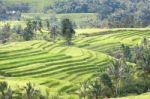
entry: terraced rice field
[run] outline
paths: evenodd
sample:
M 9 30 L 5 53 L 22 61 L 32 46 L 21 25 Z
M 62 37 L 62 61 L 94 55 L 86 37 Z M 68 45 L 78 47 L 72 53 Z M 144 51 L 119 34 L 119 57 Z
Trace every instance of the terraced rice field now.
M 77 86 L 80 81 L 83 81 L 93 76 L 95 74 L 92 72 L 96 71 L 97 67 L 97 66 L 101 66 L 102 69 L 105 69 L 104 64 L 107 64 L 108 56 L 102 53 L 96 54 L 98 53 L 89 50 L 72 47 L 60 47 L 60 45 L 54 44 L 48 42 L 42 41 L 33 41 L 31 42 L 13 43 L 11 44 L 2 46 L 0 52 L 0 70 L 1 74 L 4 74 L 2 76 L 11 78 L 11 80 L 17 79 L 19 77 L 20 81 L 22 79 L 27 79 L 29 78 L 34 81 L 34 80 L 38 79 L 38 85 L 42 85 L 47 87 L 54 92 L 59 92 L 63 91 L 64 93 L 71 92 L 72 92 L 77 89 L 78 86 Z
M 37 85 L 37 87 L 43 89 L 43 90 L 47 89 L 52 94 L 58 94 L 64 98 L 64 99 L 68 99 L 70 96 L 74 99 L 78 99 L 76 95 L 72 94 L 79 88 L 79 83 L 92 77 L 94 77 L 98 70 L 105 71 L 109 65 L 108 66 L 109 62 L 113 57 L 108 54 L 111 51 L 115 50 L 119 50 L 121 44 L 126 44 L 132 46 L 139 43 L 143 37 L 150 37 L 150 30 L 117 30 L 113 31 L 109 31 L 90 34 L 87 36 L 80 36 L 76 37 L 73 41 L 75 45 L 69 46 L 65 46 L 60 43 L 55 43 L 43 41 L 38 41 L 18 42 L 2 45 L 0 45 L 0 76 L 1 74 L 0 81 L 7 81 L 14 87 L 19 85 L 22 86 L 27 82 L 31 82 Z
M 82 38 L 78 38 L 73 42 L 76 42 L 76 45 L 79 47 L 85 48 L 91 50 L 99 52 L 103 52 L 104 53 L 114 50 L 118 49 L 122 43 L 123 44 L 130 45 L 130 46 L 140 43 L 143 38 L 145 37 L 149 38 L 150 37 L 149 33 L 150 35 L 150 30 L 123 30 L 119 29 L 121 30 L 114 30 L 112 31 L 108 30 L 107 32 L 107 30 L 100 32 L 86 35 L 81 37 Z

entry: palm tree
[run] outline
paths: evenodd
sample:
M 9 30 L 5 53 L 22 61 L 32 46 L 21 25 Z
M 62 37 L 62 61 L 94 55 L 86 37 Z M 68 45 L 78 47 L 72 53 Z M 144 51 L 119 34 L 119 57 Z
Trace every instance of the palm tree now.
M 2 97 L 1 95 L 1 99 L 12 99 L 12 93 L 13 95 L 11 88 L 9 87 L 8 89 L 8 85 L 7 82 L 3 81 L 5 82 L 0 82 L 0 90 Z
M 124 46 L 126 45 L 122 44 L 123 53 L 123 57 L 128 61 L 133 61 L 131 59 L 132 57 L 131 50 L 129 46 Z
M 42 26 L 43 28 L 42 20 L 39 20 L 37 24 L 38 25 L 38 29 L 41 33 L 42 31 Z
M 144 72 L 143 74 L 145 75 L 147 75 L 147 74 L 149 75 L 150 74 L 150 61 L 149 60 L 150 60 L 150 49 L 149 48 L 148 49 L 143 49 L 143 51 L 140 52 L 140 54 L 141 55 L 139 59 L 137 59 L 137 64 L 139 68 L 138 69 L 142 70 Z M 137 54 L 138 54 L 138 53 Z M 138 56 L 138 55 L 137 56 Z
M 24 29 L 22 36 L 23 36 L 24 40 L 28 41 L 33 39 L 34 35 L 34 30 L 35 28 L 32 21 L 30 20 L 28 20 L 25 28 Z
M 111 76 L 114 82 L 115 86 L 115 94 L 117 97 L 120 93 L 119 89 L 121 84 L 121 81 L 127 78 L 128 78 L 128 77 L 130 74 L 130 69 L 126 62 L 124 60 L 120 59 L 118 60 L 113 60 L 111 63 L 111 65 L 108 70 L 109 75 Z
M 82 97 L 85 99 L 88 94 L 88 85 L 87 81 L 80 83 L 80 89 L 75 93 L 78 94 L 79 98 L 80 99 L 82 99 Z
M 75 31 L 73 27 L 72 22 L 68 19 L 63 19 L 61 23 L 62 25 L 62 35 L 66 41 L 66 44 L 69 45 L 71 44 L 71 41 L 74 35 L 75 35 Z
M 100 78 L 100 79 L 104 86 L 110 89 L 112 94 L 113 93 L 114 93 L 112 80 L 111 79 L 107 73 L 105 73 L 101 75 Z
M 9 24 L 7 24 L 3 26 L 2 31 L 0 31 L 1 32 L 0 35 L 0 39 L 2 43 L 6 43 L 9 39 L 11 35 L 10 31 L 11 29 Z
M 39 90 L 34 89 L 31 83 L 29 82 L 30 83 L 26 83 L 28 84 L 24 87 L 26 92 L 25 94 L 27 98 L 28 99 L 37 99 L 39 98 L 35 98 L 33 97 L 38 97 L 39 93 L 40 94 Z
M 94 97 L 96 98 L 94 99 L 99 99 L 99 96 L 100 98 L 102 88 L 99 80 L 95 79 L 97 80 L 91 82 L 89 86 L 90 91 L 93 96 Z
M 12 99 L 13 93 L 12 88 L 11 90 L 10 86 L 6 92 L 5 98 L 3 99 Z
M 48 34 L 51 39 L 51 40 L 55 42 L 56 38 L 61 34 L 59 28 L 60 30 L 60 24 L 57 19 L 56 17 L 51 17 L 49 21 L 47 18 L 46 22 L 46 26 L 49 32 Z
M 138 69 L 143 71 L 142 75 L 147 75 L 148 74 L 149 76 L 150 72 L 150 60 L 149 62 L 150 58 L 150 46 L 149 42 L 145 37 L 144 39 L 141 44 L 142 45 L 139 45 L 134 48 L 135 50 L 134 49 L 135 53 L 135 59 L 138 66 Z
M 0 91 L 2 95 L 3 98 L 5 95 L 5 91 L 7 90 L 8 86 L 7 82 L 0 82 Z

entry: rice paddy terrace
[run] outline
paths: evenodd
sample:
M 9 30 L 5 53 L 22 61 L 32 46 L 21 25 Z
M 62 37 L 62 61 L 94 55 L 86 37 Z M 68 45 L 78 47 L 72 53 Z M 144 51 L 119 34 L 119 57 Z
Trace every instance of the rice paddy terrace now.
M 60 43 L 62 42 L 55 43 L 43 41 L 39 41 L 17 42 L 7 44 L 3 45 L 0 45 L 0 76 L 1 74 L 0 81 L 7 81 L 10 85 L 14 86 L 22 86 L 29 81 L 35 84 L 42 89 L 47 89 L 52 94 L 57 94 L 61 95 L 64 99 L 68 99 L 70 97 L 77 99 L 77 96 L 73 94 L 79 88 L 79 83 L 90 78 L 95 76 L 98 70 L 102 72 L 109 66 L 109 62 L 113 56 L 110 56 L 109 53 L 110 51 L 119 50 L 121 44 L 126 44 L 132 46 L 139 43 L 143 37 L 150 37 L 150 30 L 143 29 L 145 30 L 124 30 L 104 31 L 96 33 L 92 33 L 83 35 L 80 35 L 73 40 L 74 45 L 70 46 L 65 46 Z

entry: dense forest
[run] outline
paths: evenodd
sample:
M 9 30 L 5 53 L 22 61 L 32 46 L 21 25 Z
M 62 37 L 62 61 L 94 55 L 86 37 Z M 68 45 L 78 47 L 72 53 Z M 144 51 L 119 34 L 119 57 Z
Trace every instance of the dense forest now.
M 44 10 L 41 12 L 45 13 L 49 13 L 49 11 L 52 11 L 58 13 L 96 13 L 99 23 L 97 27 L 107 27 L 111 28 L 116 27 L 120 28 L 123 27 L 148 27 L 150 23 L 150 1 L 148 0 L 106 0 L 69 0 L 65 1 L 56 1 L 54 4 L 50 5 L 45 5 L 42 9 Z M 24 3 L 8 5 L 2 2 L 0 2 L 0 13 L 1 11 L 0 19 L 9 19 L 7 18 L 11 15 L 9 14 L 14 14 L 18 17 L 14 19 L 20 19 L 18 18 L 20 14 L 21 13 L 31 12 L 30 8 L 31 8 L 28 3 Z M 11 11 L 15 11 L 14 13 L 10 13 L 8 12 L 13 12 Z
M 150 21 L 150 14 L 149 16 L 150 10 L 150 1 L 148 0 L 71 0 L 68 2 L 59 2 L 54 5 L 55 6 L 49 7 L 51 8 L 58 13 L 93 13 L 98 13 L 98 16 L 100 20 L 111 27 L 145 27 L 149 25 Z

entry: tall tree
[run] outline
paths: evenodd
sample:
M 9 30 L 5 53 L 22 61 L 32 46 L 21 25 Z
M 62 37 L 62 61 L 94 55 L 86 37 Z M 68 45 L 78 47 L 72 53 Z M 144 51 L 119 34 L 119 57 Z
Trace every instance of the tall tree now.
M 34 89 L 33 85 L 29 82 L 29 84 L 28 82 L 24 88 L 25 88 L 25 92 L 27 93 L 25 93 L 26 99 L 38 99 L 39 95 L 40 95 L 40 91 L 35 89 Z
M 116 96 L 120 95 L 120 89 L 119 91 L 121 84 L 121 82 L 130 77 L 131 73 L 130 68 L 126 62 L 124 60 L 120 59 L 118 60 L 114 60 L 111 62 L 111 66 L 109 67 L 108 72 L 109 73 L 111 78 L 113 79 L 113 83 L 115 84 L 115 94 Z
M 38 22 L 37 26 L 38 24 L 38 29 L 41 33 L 42 32 L 42 28 L 43 26 L 41 18 L 40 20 L 38 20 L 37 24 Z
M 135 59 L 138 66 L 138 69 L 142 70 L 144 72 L 142 74 L 145 76 L 149 76 L 150 74 L 150 60 L 149 62 L 150 58 L 150 44 L 148 40 L 149 39 L 144 38 L 141 44 L 137 46 L 133 49 L 136 49 L 134 50 L 135 54 Z
M 33 24 L 31 20 L 28 20 L 26 25 L 26 29 L 25 27 L 23 35 L 24 40 L 28 41 L 33 39 L 34 33 L 34 29 L 35 29 Z
M 62 22 L 62 35 L 66 41 L 66 44 L 69 45 L 71 44 L 71 41 L 73 37 L 75 34 L 75 33 L 72 23 L 69 19 L 63 19 Z
M 3 2 L 1 0 L 0 3 L 0 20 L 3 19 L 7 19 L 8 18 L 6 13 L 7 9 Z
M 0 82 L 0 90 L 1 96 L 0 94 L 0 99 L 12 99 L 12 95 L 13 93 L 10 87 L 9 88 L 7 82 Z
M 123 44 L 122 45 L 123 53 L 123 57 L 128 61 L 133 61 L 131 60 L 132 56 L 130 47 Z
M 111 79 L 107 73 L 105 73 L 101 75 L 100 78 L 101 81 L 104 85 L 105 86 L 109 88 L 112 92 L 113 93 L 114 93 L 113 90 L 113 84 Z
M 4 25 L 0 34 L 0 39 L 2 43 L 6 43 L 8 41 L 11 34 L 10 31 L 11 29 L 9 24 L 5 24 L 7 25 Z
M 88 89 L 89 85 L 87 81 L 84 82 L 80 83 L 80 89 L 75 93 L 78 94 L 79 98 L 80 99 L 84 98 L 85 99 L 86 97 L 86 95 L 87 97 L 89 93 L 88 92 L 89 87 Z
M 59 23 L 57 18 L 55 16 L 51 16 L 49 20 L 46 20 L 46 25 L 49 32 L 50 39 L 55 42 L 55 41 L 58 36 L 59 34 L 60 36 L 60 30 L 59 32 L 60 28 L 60 23 Z
M 91 92 L 93 96 L 95 99 L 99 99 L 101 95 L 102 89 L 101 84 L 99 80 L 95 80 L 94 82 L 93 80 L 89 86 L 90 90 L 91 88 Z

